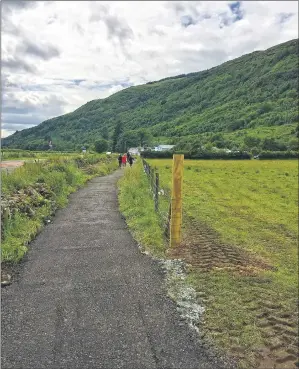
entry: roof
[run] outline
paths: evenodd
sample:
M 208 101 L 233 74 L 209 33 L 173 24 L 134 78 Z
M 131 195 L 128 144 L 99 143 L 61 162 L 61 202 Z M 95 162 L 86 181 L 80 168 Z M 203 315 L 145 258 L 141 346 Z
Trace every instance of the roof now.
M 158 145 L 158 147 L 163 148 L 165 148 L 170 149 L 174 147 L 176 145 Z

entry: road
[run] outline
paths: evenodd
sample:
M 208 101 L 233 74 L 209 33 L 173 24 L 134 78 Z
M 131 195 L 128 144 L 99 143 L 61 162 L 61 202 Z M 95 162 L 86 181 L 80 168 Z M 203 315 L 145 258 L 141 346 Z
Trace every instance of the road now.
M 215 369 L 224 367 L 215 357 L 207 352 L 187 325 L 181 321 L 174 303 L 165 295 L 163 274 L 158 263 L 149 257 L 140 253 L 118 209 L 116 182 L 123 172 L 117 171 L 110 176 L 92 179 L 88 185 L 72 195 L 68 206 L 58 212 L 52 224 L 46 226 L 33 243 L 26 261 L 22 265 L 20 275 L 12 285 L 2 289 L 2 369 L 15 368 L 33 369 L 52 368 L 81 368 L 126 368 L 130 369 L 157 368 L 196 368 Z

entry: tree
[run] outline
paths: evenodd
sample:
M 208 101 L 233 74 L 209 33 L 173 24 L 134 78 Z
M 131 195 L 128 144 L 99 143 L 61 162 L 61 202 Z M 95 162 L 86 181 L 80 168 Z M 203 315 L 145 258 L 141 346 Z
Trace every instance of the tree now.
M 118 124 L 116 124 L 112 138 L 112 151 L 114 152 L 116 151 L 116 147 L 120 136 L 123 130 L 121 121 L 116 123 Z
M 201 140 L 202 139 L 198 137 L 196 138 L 192 141 L 192 145 L 190 150 L 188 151 L 192 154 L 195 154 L 203 151 L 204 149 L 203 150 L 203 145 Z
M 109 140 L 109 132 L 107 127 L 106 126 L 102 128 L 102 132 L 101 132 L 103 139 L 108 140 Z
M 141 147 L 148 146 L 150 146 L 151 142 L 153 138 L 149 131 L 146 129 L 141 129 L 139 130 L 138 131 L 139 139 L 139 143 Z
M 261 150 L 259 148 L 255 147 L 252 147 L 254 148 L 250 148 L 252 149 L 250 150 L 253 155 L 258 155 L 259 154 Z M 242 151 L 247 151 L 245 150 L 244 150 Z
M 298 151 L 299 149 L 299 143 L 298 139 L 291 139 L 288 144 L 288 148 L 289 150 L 293 150 Z
M 126 131 L 121 134 L 117 142 L 116 149 L 117 151 L 124 152 L 131 147 L 135 147 L 139 146 L 139 135 L 137 131 L 129 130 L 131 131 Z
M 99 139 L 101 140 L 98 140 L 94 143 L 95 149 L 96 152 L 101 153 L 107 151 L 108 147 L 108 141 L 103 139 Z
M 210 152 L 211 150 L 212 152 L 213 146 L 211 142 L 210 142 L 208 142 L 205 146 L 205 150 Z
M 244 137 L 244 141 L 245 145 L 249 148 L 253 147 L 257 147 L 259 146 L 261 141 L 260 138 L 251 136 L 250 137 L 249 135 Z
M 287 146 L 283 143 L 277 141 L 273 138 L 265 138 L 262 145 L 262 149 L 266 151 L 283 151 L 287 150 Z

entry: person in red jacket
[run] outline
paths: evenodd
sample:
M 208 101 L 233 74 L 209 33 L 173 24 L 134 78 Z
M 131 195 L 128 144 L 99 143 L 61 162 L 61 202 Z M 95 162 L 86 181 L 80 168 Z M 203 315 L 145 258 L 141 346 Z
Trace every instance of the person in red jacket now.
M 122 157 L 122 162 L 123 166 L 126 166 L 127 159 L 127 155 L 125 153 Z

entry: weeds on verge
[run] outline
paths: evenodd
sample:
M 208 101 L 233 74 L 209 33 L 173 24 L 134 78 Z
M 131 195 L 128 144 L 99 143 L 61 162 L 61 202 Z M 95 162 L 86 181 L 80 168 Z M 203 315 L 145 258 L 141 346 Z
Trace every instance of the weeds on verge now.
M 165 244 L 163 236 L 163 232 L 159 224 L 159 219 L 154 209 L 154 204 L 146 175 L 143 171 L 142 164 L 139 160 L 132 168 L 126 168 L 123 176 L 118 183 L 119 191 L 119 199 L 120 209 L 126 219 L 126 221 L 138 243 L 144 247 L 146 251 L 148 251 L 156 257 L 163 257 L 165 252 Z
M 1 248 L 2 262 L 19 262 L 27 251 L 27 247 L 29 243 L 36 235 L 43 225 L 47 223 L 49 216 L 53 215 L 56 209 L 63 207 L 67 204 L 69 194 L 73 192 L 94 176 L 100 176 L 108 174 L 117 168 L 117 161 L 115 156 L 107 157 L 104 155 L 92 155 L 85 157 L 59 158 L 37 163 L 26 163 L 10 174 L 2 173 L 2 179 L 1 184 L 2 188 L 1 229 L 1 236 L 2 244 Z

